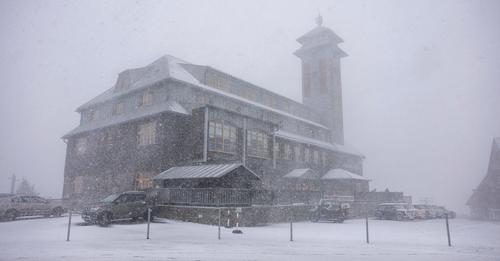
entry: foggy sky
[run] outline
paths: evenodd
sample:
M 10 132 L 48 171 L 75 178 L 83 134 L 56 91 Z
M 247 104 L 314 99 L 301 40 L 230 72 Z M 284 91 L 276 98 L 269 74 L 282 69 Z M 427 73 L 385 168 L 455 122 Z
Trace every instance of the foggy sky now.
M 424 197 L 462 212 L 467 211 L 464 203 L 486 173 L 492 139 L 500 134 L 500 1 L 280 1 L 16 1 L 4 1 L 0 5 L 0 192 L 8 192 L 10 187 L 8 177 L 12 174 L 29 179 L 43 196 L 61 197 L 66 146 L 60 137 L 79 124 L 79 115 L 73 111 L 80 105 L 109 88 L 115 83 L 118 73 L 128 68 L 145 66 L 164 54 L 169 54 L 195 64 L 208 65 L 293 99 L 301 101 L 300 61 L 292 53 L 300 47 L 295 39 L 314 28 L 314 19 L 320 12 L 326 25 L 346 41 L 339 46 L 350 55 L 342 60 L 342 73 L 345 135 L 346 141 L 365 155 L 364 174 L 373 180 L 370 186 L 379 190 L 403 191 L 418 200 Z

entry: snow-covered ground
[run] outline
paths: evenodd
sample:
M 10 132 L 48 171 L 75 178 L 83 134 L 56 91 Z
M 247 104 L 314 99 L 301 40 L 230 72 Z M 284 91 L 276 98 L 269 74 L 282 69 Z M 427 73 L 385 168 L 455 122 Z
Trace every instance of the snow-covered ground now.
M 289 224 L 276 224 L 262 227 L 242 228 L 244 234 L 232 234 L 230 229 L 222 228 L 222 239 L 217 241 L 217 227 L 169 220 L 151 224 L 151 240 L 146 240 L 146 223 L 126 223 L 114 224 L 110 227 L 84 226 L 77 224 L 83 221 L 79 217 L 74 215 L 70 242 L 66 242 L 67 217 L 44 219 L 32 219 L 0 223 L 0 260 L 168 260 L 354 260 L 500 260 L 500 224 L 458 219 L 450 220 L 453 247 L 447 247 L 446 234 L 444 220 L 436 220 L 405 222 L 370 220 L 370 244 L 365 243 L 364 220 L 348 220 L 344 224 L 299 222 L 294 224 L 294 242 L 289 242 Z

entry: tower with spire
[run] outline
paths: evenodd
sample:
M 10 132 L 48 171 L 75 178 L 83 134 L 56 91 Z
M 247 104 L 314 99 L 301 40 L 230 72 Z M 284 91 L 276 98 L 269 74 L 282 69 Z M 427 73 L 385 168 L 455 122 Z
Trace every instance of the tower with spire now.
M 302 91 L 303 103 L 323 115 L 323 123 L 331 129 L 332 133 L 332 141 L 340 144 L 344 143 L 341 74 L 341 58 L 348 55 L 337 46 L 344 41 L 329 28 L 323 26 L 323 19 L 320 14 L 316 19 L 317 26 L 312 30 L 297 39 L 301 46 L 294 54 L 302 60 Z

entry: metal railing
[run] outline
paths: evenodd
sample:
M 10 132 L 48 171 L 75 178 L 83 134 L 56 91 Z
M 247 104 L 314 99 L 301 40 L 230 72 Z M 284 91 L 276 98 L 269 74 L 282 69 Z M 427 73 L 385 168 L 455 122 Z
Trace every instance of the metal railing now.
M 155 200 L 157 204 L 180 205 L 201 206 L 239 206 L 262 205 L 290 204 L 291 203 L 317 203 L 321 197 L 321 192 L 297 191 L 275 191 L 265 190 L 243 189 L 219 188 L 160 188 L 149 191 L 150 195 Z

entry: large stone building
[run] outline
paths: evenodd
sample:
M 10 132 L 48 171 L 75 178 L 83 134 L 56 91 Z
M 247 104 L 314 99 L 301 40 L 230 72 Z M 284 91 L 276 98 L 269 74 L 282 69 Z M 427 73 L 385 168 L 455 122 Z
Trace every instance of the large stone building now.
M 323 26 L 319 18 L 316 28 L 297 39 L 301 46 L 295 53 L 302 61 L 302 103 L 287 98 L 208 66 L 198 65 L 167 55 L 144 67 L 126 70 L 120 73 L 115 85 L 77 109 L 81 116 L 80 125 L 64 136 L 67 146 L 63 197 L 75 199 L 94 199 L 113 192 L 136 189 L 144 189 L 153 186 L 152 177 L 172 167 L 202 164 L 217 164 L 240 163 L 259 176 L 265 189 L 275 190 L 282 189 L 286 175 L 299 169 L 309 169 L 316 173 L 322 184 L 331 183 L 329 194 L 352 194 L 368 191 L 368 180 L 362 176 L 363 155 L 344 145 L 340 59 L 347 55 L 337 46 L 343 40 L 331 30 Z M 295 187 L 290 189 L 303 189 L 310 186 L 292 181 Z M 337 186 L 343 182 L 350 185 Z
M 477 188 L 473 192 L 467 203 L 471 211 L 471 215 L 473 218 L 494 220 L 500 220 L 500 137 L 493 140 L 489 163 L 487 173 Z

